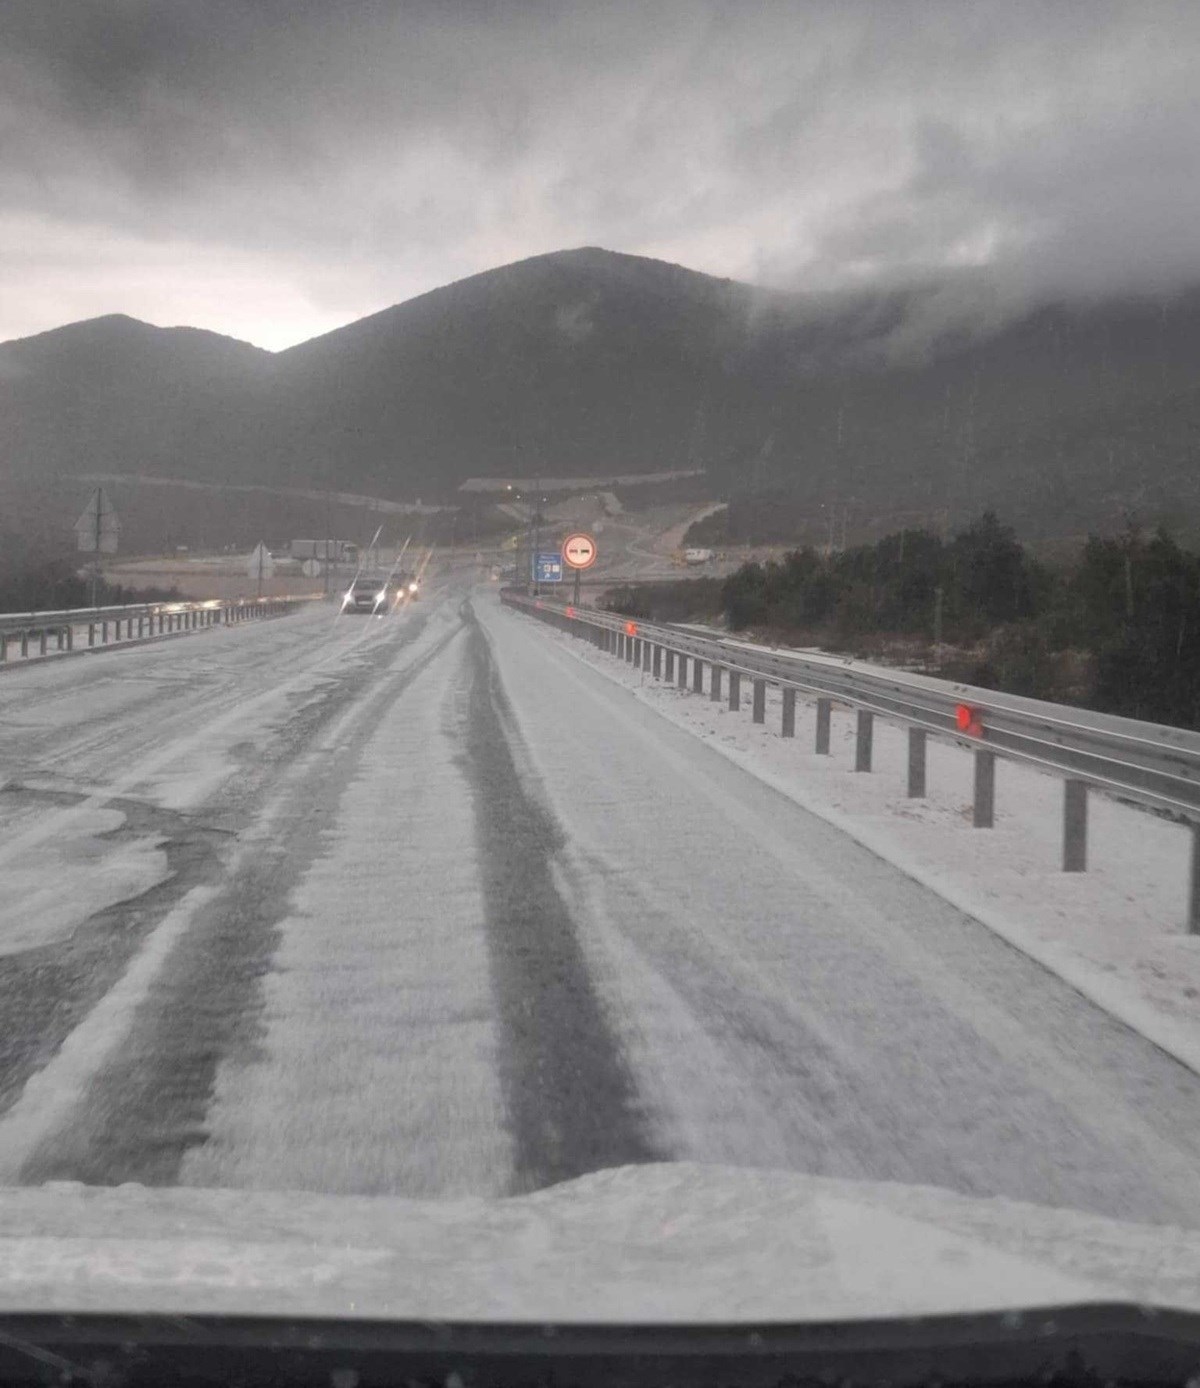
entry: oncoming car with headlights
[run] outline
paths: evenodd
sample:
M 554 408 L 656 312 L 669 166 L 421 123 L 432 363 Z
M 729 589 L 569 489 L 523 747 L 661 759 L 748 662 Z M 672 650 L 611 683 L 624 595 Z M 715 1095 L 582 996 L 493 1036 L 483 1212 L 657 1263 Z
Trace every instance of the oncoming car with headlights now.
M 396 601 L 400 591 L 397 584 L 390 578 L 384 575 L 361 575 L 356 578 L 343 596 L 342 611 L 347 612 L 383 615 L 390 611 Z

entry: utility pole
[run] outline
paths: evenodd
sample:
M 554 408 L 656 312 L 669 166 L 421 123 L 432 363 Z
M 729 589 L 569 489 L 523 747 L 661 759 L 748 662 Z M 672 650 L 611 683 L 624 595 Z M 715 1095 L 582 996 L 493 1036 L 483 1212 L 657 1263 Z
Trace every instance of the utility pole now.
M 99 487 L 94 492 L 88 506 L 74 526 L 79 550 L 94 554 L 90 575 L 90 593 L 91 605 L 94 609 L 97 604 L 97 591 L 100 574 L 100 554 L 117 552 L 119 525 L 115 509 L 108 500 L 103 488 Z

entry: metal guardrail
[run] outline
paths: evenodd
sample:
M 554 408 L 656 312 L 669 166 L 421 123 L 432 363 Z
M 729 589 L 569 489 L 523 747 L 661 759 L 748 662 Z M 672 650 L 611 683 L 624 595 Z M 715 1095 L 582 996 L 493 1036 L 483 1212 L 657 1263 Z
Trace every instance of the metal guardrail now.
M 191 602 L 164 602 L 111 607 L 0 614 L 0 666 L 11 662 L 14 644 L 20 659 L 49 655 L 51 651 L 69 651 L 77 649 L 77 636 L 88 648 L 193 631 L 220 625 L 232 625 L 293 610 L 299 603 L 311 600 L 310 594 L 296 596 Z
M 951 739 L 974 752 L 973 826 L 987 829 L 994 824 L 996 757 L 1010 758 L 1059 775 L 1064 781 L 1062 867 L 1065 872 L 1086 871 L 1088 791 L 1090 787 L 1187 822 L 1193 827 L 1188 929 L 1200 933 L 1200 733 L 998 692 L 832 656 L 782 651 L 665 624 L 648 623 L 505 589 L 502 601 L 585 639 L 662 679 L 701 694 L 707 666 L 710 698 L 740 708 L 742 679 L 750 680 L 754 722 L 764 722 L 768 684 L 783 690 L 781 734 L 795 736 L 795 701 L 799 694 L 816 700 L 815 752 L 830 754 L 831 711 L 836 704 L 855 710 L 855 771 L 871 771 L 874 717 L 881 716 L 908 729 L 907 795 L 912 798 L 926 794 L 926 745 L 929 734 Z

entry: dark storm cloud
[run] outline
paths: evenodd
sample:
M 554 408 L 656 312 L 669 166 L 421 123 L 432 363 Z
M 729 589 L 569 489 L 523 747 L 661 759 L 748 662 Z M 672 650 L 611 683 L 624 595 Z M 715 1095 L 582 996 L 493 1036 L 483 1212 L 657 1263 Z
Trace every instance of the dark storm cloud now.
M 277 346 L 477 269 L 561 246 L 589 243 L 679 260 L 698 269 L 818 290 L 905 283 L 948 274 L 945 291 L 922 299 L 931 317 L 1053 293 L 1125 288 L 1157 291 L 1200 276 L 1198 200 L 1200 5 L 1050 0 L 751 3 L 329 3 L 325 0 L 2 0 L 0 13 L 0 338 L 106 309 L 205 324 Z

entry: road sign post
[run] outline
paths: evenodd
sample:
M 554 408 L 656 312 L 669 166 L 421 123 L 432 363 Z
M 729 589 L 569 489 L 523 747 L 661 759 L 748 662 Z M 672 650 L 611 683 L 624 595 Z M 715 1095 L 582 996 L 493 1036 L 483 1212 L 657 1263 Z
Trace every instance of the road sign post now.
M 556 552 L 535 554 L 534 573 L 535 583 L 561 583 L 563 579 L 563 563 L 561 555 Z
M 261 598 L 264 579 L 272 576 L 274 565 L 273 558 L 263 543 L 259 542 L 249 558 L 247 568 L 248 576 L 257 580 L 257 595 Z
M 561 549 L 562 562 L 574 571 L 574 587 L 573 602 L 577 607 L 580 602 L 580 592 L 581 574 L 583 570 L 589 568 L 597 561 L 597 547 L 595 539 L 586 533 L 575 533 L 565 539 Z

